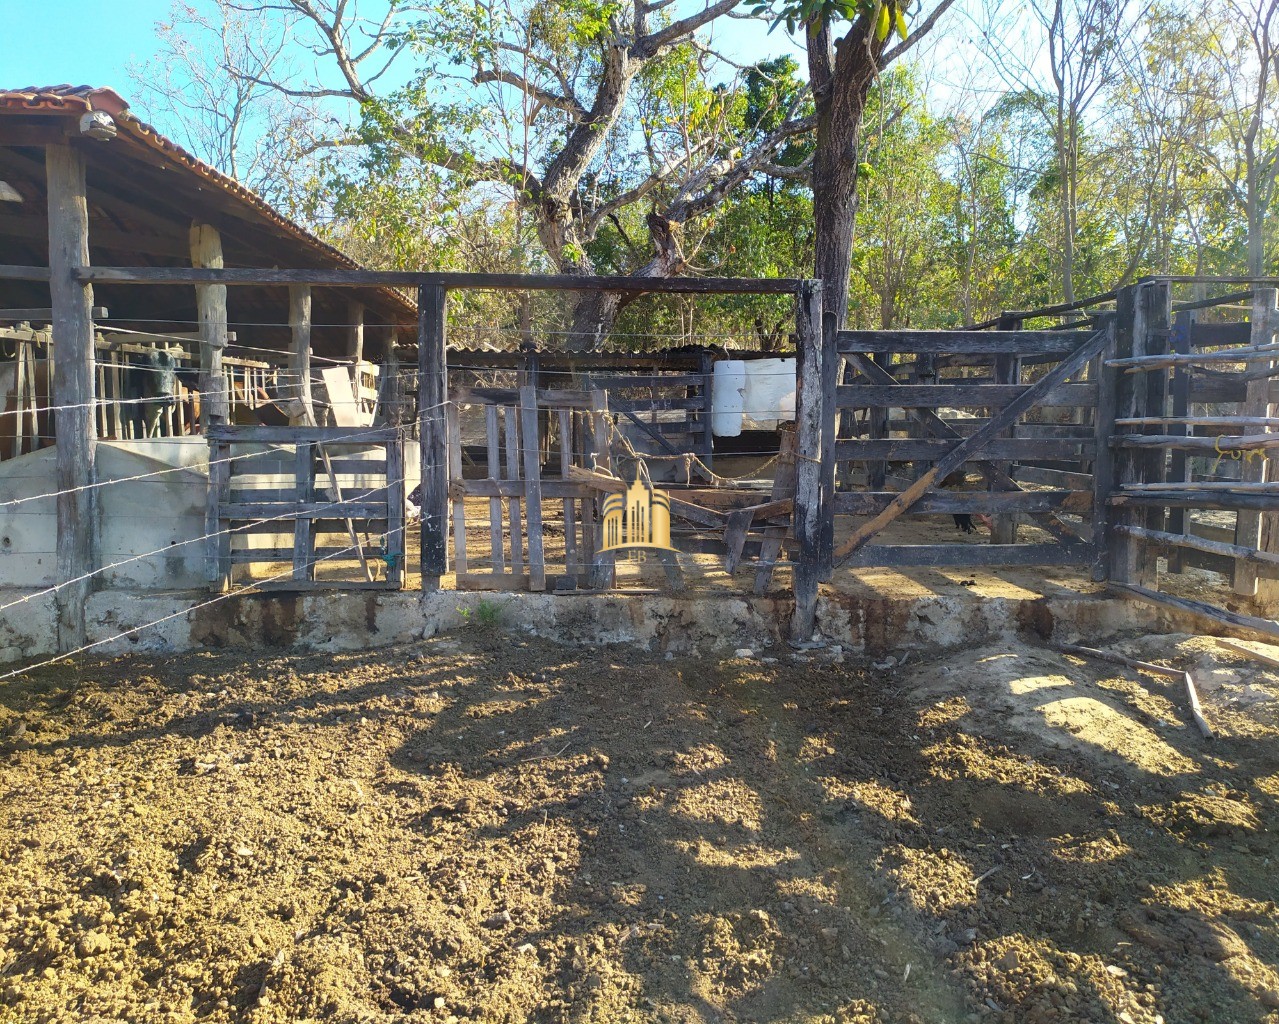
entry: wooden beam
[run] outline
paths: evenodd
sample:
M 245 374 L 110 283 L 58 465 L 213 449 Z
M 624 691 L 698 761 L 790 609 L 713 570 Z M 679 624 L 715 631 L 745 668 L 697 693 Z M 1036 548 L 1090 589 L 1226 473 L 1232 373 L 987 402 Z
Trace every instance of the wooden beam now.
M 1102 350 L 1106 339 L 1106 331 L 1096 333 L 1074 353 L 1051 370 L 1035 384 L 1021 390 L 1020 396 L 1005 406 L 999 414 L 990 418 L 985 426 L 970 437 L 961 441 L 892 501 L 886 508 L 869 522 L 857 528 L 835 553 L 836 564 L 841 564 L 849 558 L 872 537 L 900 515 L 939 480 L 964 464 L 972 455 L 1025 412 L 1040 403 L 1041 398 L 1060 386 Z M 797 510 L 803 500 L 797 493 Z
M 101 226 L 95 223 L 91 230 L 90 249 L 147 255 L 186 257 L 188 253 L 186 245 L 178 238 L 127 232 Z M 43 218 L 0 214 L 0 236 L 20 239 L 43 240 L 47 233 L 47 223 Z
M 9 308 L 0 310 L 0 321 L 6 322 L 47 323 L 52 322 L 53 312 L 52 308 Z M 103 307 L 92 307 L 90 313 L 93 320 L 108 318 L 108 310 Z
M 816 607 L 820 581 L 827 572 L 822 557 L 822 518 L 834 514 L 823 502 L 823 416 L 834 418 L 836 410 L 824 408 L 823 373 L 836 374 L 836 365 L 823 366 L 823 307 L 821 282 L 813 281 L 803 285 L 797 300 L 796 319 L 797 388 L 796 393 L 796 485 L 794 503 L 793 530 L 798 544 L 793 586 L 796 604 L 792 620 L 792 639 L 803 641 L 810 640 L 816 630 Z
M 447 394 L 446 332 L 447 292 L 439 285 L 420 287 L 418 293 L 418 405 L 422 495 L 421 516 L 421 562 L 423 591 L 438 591 L 441 576 L 447 572 L 448 504 L 447 423 L 445 409 Z
M 346 319 L 347 356 L 351 361 L 353 370 L 357 368 L 363 358 L 364 340 L 364 324 L 365 308 L 363 303 L 349 299 L 346 305 L 347 314 Z
M 312 300 L 310 287 L 306 285 L 290 285 L 289 290 L 289 321 L 292 339 L 290 354 L 290 373 L 293 383 L 290 396 L 290 425 L 315 424 L 311 379 L 312 323 Z
M 57 568 L 58 650 L 63 653 L 80 648 L 86 639 L 84 608 L 92 586 L 85 576 L 95 568 L 95 535 L 98 509 L 94 484 L 96 447 L 94 349 L 92 313 L 93 289 L 76 279 L 76 272 L 88 265 L 88 212 L 83 152 L 69 144 L 48 145 L 45 152 L 48 205 L 49 253 L 49 283 L 53 316 L 53 358 L 52 404 L 61 407 L 56 419 L 56 468 Z
M 889 331 L 839 331 L 838 338 L 838 352 L 901 352 L 921 354 L 980 354 L 1065 356 L 1073 352 L 1086 337 L 1086 332 L 1075 331 L 1009 330 L 986 331 L 942 330 L 893 330 Z
M 228 339 L 227 295 L 225 285 L 196 285 L 196 303 L 201 335 L 200 342 L 200 364 L 201 422 L 202 430 L 207 438 L 211 427 L 225 423 L 229 418 L 229 403 L 222 365 L 223 356 Z M 196 267 L 219 268 L 224 265 L 221 238 L 215 227 L 194 222 L 190 229 L 189 247 L 192 265 Z M 211 530 L 215 524 L 208 524 Z
M 1022 565 L 1073 565 L 1088 564 L 1093 559 L 1090 549 L 1081 545 L 1069 546 L 1050 543 L 1028 543 L 994 544 L 958 542 L 954 543 L 893 545 L 885 544 L 868 544 L 858 549 L 847 561 L 848 567 L 946 567 Z
M 1110 587 L 1149 603 L 1204 617 L 1217 623 L 1235 627 L 1271 636 L 1279 636 L 1279 623 L 1271 619 L 1245 615 L 1212 606 L 1205 603 L 1156 592 L 1139 586 L 1112 582 Z
M 995 409 L 1002 408 L 1017 400 L 1026 388 L 1020 385 L 955 383 L 949 384 L 840 385 L 836 390 L 836 402 L 840 408 L 953 408 L 978 407 Z M 1091 383 L 1060 384 L 1045 395 L 1039 406 L 1072 406 L 1093 405 L 1097 396 L 1096 385 Z
M 1254 294 L 1249 348 L 1266 352 L 1261 357 L 1248 363 L 1248 370 L 1274 367 L 1274 346 L 1270 344 L 1279 325 L 1279 291 L 1271 287 L 1258 287 Z M 1237 519 L 1235 543 L 1240 546 L 1260 550 L 1279 551 L 1279 518 L 1273 513 L 1240 512 Z M 1267 603 L 1273 602 L 1279 592 L 1273 583 L 1259 584 L 1255 566 L 1247 561 L 1236 562 L 1233 584 L 1235 594 L 1260 597 Z M 1246 385 L 1246 397 L 1241 413 L 1248 417 L 1271 417 L 1276 410 L 1272 404 L 1269 379 L 1250 379 Z M 1241 482 L 1262 483 L 1276 478 L 1276 463 L 1267 457 L 1246 459 L 1241 469 Z
M 706 294 L 795 294 L 802 282 L 794 279 L 696 278 L 655 278 L 641 277 L 454 273 L 344 269 L 229 269 L 215 272 L 170 268 L 85 267 L 78 278 L 91 283 L 171 284 L 204 282 L 246 286 L 294 284 L 333 287 L 437 287 L 455 289 L 514 291 L 537 290 L 579 292 L 596 292 Z

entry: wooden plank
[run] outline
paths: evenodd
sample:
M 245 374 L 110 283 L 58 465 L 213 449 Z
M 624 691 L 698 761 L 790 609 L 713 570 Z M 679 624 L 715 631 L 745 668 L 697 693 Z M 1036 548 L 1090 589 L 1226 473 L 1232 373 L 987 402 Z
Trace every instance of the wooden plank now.
M 1096 477 L 1092 474 L 1029 466 L 1018 466 L 1018 481 L 1022 483 L 1032 483 L 1050 487 L 1077 490 L 1093 490 Z
M 598 498 L 593 496 L 590 500 L 584 500 L 581 505 L 581 532 L 582 572 L 577 574 L 579 581 L 589 585 L 589 576 L 584 575 L 594 563 L 598 515 Z M 569 470 L 570 479 L 577 470 L 592 472 L 584 467 L 593 467 L 595 462 L 593 435 L 591 427 L 591 413 L 583 411 L 572 412 L 575 428 L 574 432 L 575 446 L 580 452 L 581 466 L 572 466 Z
M 577 537 L 576 500 L 566 495 L 559 495 L 564 498 L 563 509 L 565 560 L 568 572 L 574 575 L 577 559 Z M 573 464 L 572 425 L 572 411 L 567 409 L 556 410 L 560 447 L 560 464 L 561 476 L 567 480 L 570 468 Z M 555 497 L 549 491 L 544 483 L 544 496 Z
M 592 458 L 593 468 L 608 473 L 612 472 L 611 443 L 611 427 L 607 392 L 591 392 L 590 425 Z M 615 557 L 613 552 L 600 552 L 602 544 L 596 543 L 593 547 L 589 585 L 594 589 L 603 590 L 613 587 L 615 583 Z M 602 521 L 602 515 L 597 501 L 594 516 L 596 527 Z
M 1259 345 L 1250 345 L 1228 350 L 1189 354 L 1155 354 L 1111 360 L 1107 365 L 1118 368 L 1124 368 L 1131 372 L 1203 365 L 1214 363 L 1244 363 L 1261 359 L 1273 359 L 1279 356 L 1279 345 L 1263 343 Z
M 848 558 L 846 564 L 850 567 L 913 567 L 1031 565 L 1074 565 L 1091 564 L 1092 551 L 1084 545 L 1070 546 L 1050 543 L 1022 544 L 949 543 L 900 545 L 870 544 L 861 547 Z
M 308 592 L 341 590 L 364 591 L 375 591 L 395 589 L 388 581 L 346 580 L 266 580 L 254 582 L 246 582 L 246 589 L 277 592 Z
M 896 384 L 891 386 L 871 385 L 841 385 L 836 390 L 837 407 L 858 409 L 923 408 L 979 408 L 1002 409 L 1016 401 L 1026 390 L 1024 386 L 997 384 L 934 384 L 930 385 Z M 1034 403 L 1040 407 L 1093 405 L 1097 397 L 1096 385 L 1092 383 L 1059 384 L 1044 395 L 1044 400 Z
M 275 503 L 238 502 L 228 501 L 221 504 L 219 510 L 223 519 L 260 519 L 278 517 L 284 510 L 300 518 L 332 520 L 337 523 L 345 519 L 384 519 L 387 510 L 385 501 L 372 501 L 368 502 L 352 501 L 339 504 L 330 501 L 318 502 L 301 502 L 291 505 Z
M 441 576 L 447 571 L 448 499 L 447 428 L 445 409 L 447 397 L 446 326 L 447 296 L 443 287 L 420 287 L 418 294 L 418 394 L 422 500 L 420 529 L 422 588 L 429 593 L 438 590 Z
M 259 548 L 242 548 L 233 550 L 230 557 L 233 564 L 272 564 L 289 563 L 293 561 L 295 548 L 291 545 L 287 547 Z M 347 544 L 340 546 L 317 546 L 312 550 L 317 560 L 335 561 L 337 555 L 347 554 L 347 561 L 355 561 L 355 555 Z M 368 547 L 365 552 L 372 557 L 381 557 L 383 553 L 382 548 Z
M 994 375 L 997 383 L 1004 385 L 1010 384 L 1021 385 L 1022 364 L 1019 356 L 1011 354 L 1000 354 L 994 358 Z M 1017 544 L 1018 522 L 1016 514 L 1006 514 L 994 517 L 991 524 L 991 544 Z M 1008 427 L 1005 433 L 1008 438 L 1014 438 L 1019 431 L 1015 423 Z M 1011 474 L 1013 468 L 1007 461 L 998 465 L 1000 469 Z M 1053 454 L 1044 454 L 1042 449 L 1041 453 L 1031 454 L 1029 458 L 1054 458 Z M 1037 440 L 1032 443 L 1049 445 L 1061 442 L 1050 440 Z M 1021 323 L 1010 321 L 1010 326 L 1014 323 L 1019 327 Z
M 627 399 L 609 395 L 609 409 L 614 412 L 642 412 L 684 410 L 700 410 L 703 406 L 702 397 L 670 397 L 639 399 Z
M 1084 513 L 1091 507 L 1092 490 L 1062 490 L 1036 491 L 937 491 L 923 495 L 906 514 L 992 514 L 1017 512 L 1024 513 L 1057 510 Z M 837 493 L 834 498 L 835 513 L 842 515 L 873 516 L 879 514 L 897 497 L 899 492 L 886 491 L 882 492 L 857 491 Z
M 1174 426 L 1179 425 L 1191 427 L 1220 428 L 1222 433 L 1238 433 L 1245 428 L 1279 428 L 1279 417 L 1213 416 L 1193 416 L 1175 415 L 1170 417 L 1149 417 L 1116 419 L 1116 425 L 1121 427 L 1138 426 Z
M 546 590 L 539 433 L 539 421 L 535 386 L 521 387 L 521 398 L 519 410 L 524 462 L 528 546 L 529 586 L 531 591 L 540 592 Z
M 500 437 L 498 408 L 494 405 L 486 405 L 485 410 L 487 453 L 486 467 L 488 474 L 487 484 L 497 487 L 501 476 L 500 459 Z M 504 573 L 505 563 L 501 494 L 500 490 L 494 490 L 489 502 L 490 514 L 490 547 L 492 572 L 496 574 Z M 468 481 L 467 485 L 474 485 L 476 481 Z
M 1225 638 L 1217 638 L 1217 644 L 1233 652 L 1275 668 L 1279 668 L 1279 658 L 1268 652 L 1259 650 Z
M 698 373 L 673 373 L 669 374 L 653 373 L 651 374 L 623 374 L 591 375 L 587 376 L 587 389 L 613 391 L 630 388 L 682 388 L 702 385 L 702 376 Z
M 771 498 L 777 500 L 794 497 L 796 490 L 796 457 L 797 435 L 794 424 L 786 423 L 781 425 L 780 434 L 779 453 L 775 465 Z M 770 584 L 774 565 L 781 552 L 786 531 L 786 527 L 768 527 L 762 545 L 753 590 L 758 597 L 766 594 Z M 838 496 L 832 493 L 832 517 Z M 835 417 L 827 411 L 832 421 Z
M 838 352 L 892 352 L 954 354 L 991 354 L 1066 356 L 1087 339 L 1087 333 L 1078 331 L 1008 330 L 986 331 L 946 330 L 893 330 L 839 331 Z
M 792 620 L 792 639 L 809 640 L 816 630 L 816 607 L 820 581 L 827 570 L 821 553 L 823 516 L 833 515 L 833 509 L 823 505 L 822 455 L 823 417 L 829 415 L 833 420 L 836 410 L 823 408 L 823 372 L 837 373 L 837 363 L 823 367 L 823 294 L 820 282 L 806 282 L 799 294 L 796 306 L 797 389 L 796 394 L 796 477 L 793 524 L 797 547 L 793 586 L 796 604 Z
M 1279 319 L 1276 309 L 1279 293 L 1275 288 L 1258 288 L 1254 291 L 1249 348 L 1267 350 L 1267 354 L 1247 364 L 1249 370 L 1274 367 L 1274 347 L 1269 344 L 1273 339 Z M 1279 550 L 1279 522 L 1273 513 L 1263 514 L 1249 511 L 1238 514 L 1235 541 L 1236 545 L 1253 549 Z M 1270 391 L 1270 381 L 1264 378 L 1247 381 L 1246 396 L 1241 412 L 1245 417 L 1269 417 L 1274 413 Z M 1271 584 L 1264 587 L 1265 594 L 1260 593 L 1257 575 L 1253 563 L 1242 560 L 1237 562 L 1233 580 L 1234 592 L 1243 596 L 1273 598 L 1277 589 Z M 1241 470 L 1241 481 L 1245 483 L 1262 483 L 1275 478 L 1275 463 L 1267 458 L 1251 458 L 1245 460 Z
M 311 580 L 314 555 L 314 523 L 307 517 L 299 515 L 295 520 L 294 531 L 294 550 L 292 579 L 297 580 Z M 295 483 L 296 501 L 298 505 L 312 504 L 315 452 L 309 443 L 298 443 L 295 455 Z
M 402 435 L 395 438 L 386 442 L 385 454 L 387 489 L 387 518 L 386 541 L 387 551 L 383 553 L 388 555 L 386 577 L 387 585 L 399 590 L 403 585 L 407 552 L 405 522 L 406 496 L 406 478 Z
M 1217 623 L 1235 627 L 1266 635 L 1279 637 L 1279 621 L 1236 613 L 1200 602 L 1152 591 L 1140 586 L 1111 582 L 1111 587 L 1149 603 L 1201 616 Z
M 210 427 L 208 437 L 212 440 L 234 443 L 256 443 L 286 445 L 290 446 L 300 441 L 323 443 L 327 446 L 346 444 L 356 447 L 368 447 L 383 443 L 396 437 L 396 428 L 390 427 L 353 429 L 334 426 L 293 425 L 288 426 L 224 425 Z
M 1245 560 L 1256 566 L 1273 566 L 1279 568 L 1279 554 L 1261 551 L 1229 543 L 1218 542 L 1191 534 L 1159 531 L 1130 526 L 1116 526 L 1117 530 L 1144 542 L 1168 548 L 1193 550 L 1225 557 L 1234 560 Z
M 727 526 L 724 536 L 725 553 L 724 558 L 724 571 L 731 575 L 735 573 L 740 562 L 746 539 L 746 534 L 754 519 L 754 513 L 752 509 L 736 510 L 729 514 Z
M 879 460 L 898 461 L 924 461 L 939 458 L 954 447 L 958 440 L 894 438 L 893 439 L 840 441 L 835 445 L 836 460 L 861 461 Z M 993 459 L 1070 459 L 1091 457 L 1095 450 L 1095 441 L 1087 439 L 994 438 L 972 455 L 972 460 L 989 461 Z
M 519 481 L 521 477 L 519 443 L 519 426 L 516 406 L 503 407 L 503 416 L 505 433 L 506 475 L 508 480 Z M 523 572 L 523 529 L 520 496 L 524 493 L 521 485 L 520 495 L 513 496 L 508 499 L 508 504 L 510 543 L 510 560 L 512 571 L 518 575 Z
M 1018 397 L 1009 403 L 978 432 L 962 441 L 941 458 L 869 522 L 857 528 L 835 553 L 836 563 L 841 563 L 853 554 L 880 530 L 908 508 L 938 480 L 943 478 L 967 461 L 971 453 L 978 449 L 1028 409 L 1038 404 L 1043 397 L 1062 385 L 1065 380 L 1082 369 L 1090 359 L 1103 349 L 1107 336 L 1105 332 L 1097 332 L 1073 354 L 1062 361 L 1034 384 L 1024 389 Z M 797 511 L 803 498 L 797 493 Z
M 1249 344 L 1251 336 L 1251 325 L 1247 322 L 1219 323 L 1209 323 L 1197 322 L 1191 327 L 1190 343 L 1194 348 Z
M 53 318 L 53 311 L 51 307 L 42 307 L 38 308 L 0 308 L 0 321 L 10 322 L 51 323 Z M 90 317 L 95 320 L 106 319 L 109 311 L 103 307 L 91 307 L 90 312 Z M 39 223 L 41 236 L 47 236 L 47 226 L 43 218 L 32 218 Z
M 451 508 L 451 514 L 454 554 L 454 573 L 467 573 L 467 562 L 465 514 L 464 498 L 454 491 L 453 483 L 463 481 L 462 450 L 458 409 L 457 405 L 450 403 L 446 410 L 447 414 L 448 450 L 450 493 L 453 497 Z
M 48 200 L 49 268 L 47 272 L 53 314 L 51 405 L 61 407 L 55 419 L 56 543 L 57 590 L 54 597 L 58 615 L 57 644 L 59 652 L 74 650 L 84 645 L 86 633 L 84 608 L 92 585 L 86 575 L 95 569 L 96 493 L 94 489 L 97 433 L 92 409 L 95 398 L 93 317 L 93 289 L 76 280 L 76 272 L 88 265 L 88 214 L 83 150 L 62 143 L 45 148 L 46 187 Z
M 205 525 L 206 545 L 206 578 L 215 592 L 221 592 L 231 585 L 230 548 L 230 535 L 225 532 L 230 524 L 221 518 L 220 507 L 227 500 L 231 467 L 229 442 L 210 442 L 209 453 L 209 480 L 206 495 Z
M 1180 505 L 1184 507 L 1216 510 L 1269 512 L 1274 508 L 1279 499 L 1274 492 L 1265 493 L 1217 492 L 1198 490 L 1170 489 L 1164 490 L 1113 493 L 1107 502 L 1112 506 L 1122 507 L 1126 506 L 1166 508 Z
M 149 285 L 184 283 L 219 283 L 238 286 L 293 285 L 364 288 L 375 287 L 413 287 L 445 290 L 458 289 L 512 291 L 546 290 L 550 291 L 695 294 L 796 294 L 801 284 L 800 280 L 777 278 L 664 278 L 642 277 L 419 272 L 342 269 L 260 269 L 193 270 L 163 267 L 84 267 L 77 271 L 75 279 L 88 283 L 126 283 Z M 47 280 L 46 267 L 0 266 L 0 279 Z
M 1183 421 L 1190 411 L 1190 374 L 1187 368 L 1182 367 L 1175 370 L 1172 381 L 1171 410 L 1172 417 Z M 1185 310 L 1175 314 L 1170 346 L 1175 353 L 1186 354 L 1190 353 L 1190 334 L 1198 314 L 1193 310 Z M 1174 449 L 1169 460 L 1168 479 L 1175 484 L 1189 482 L 1192 476 L 1189 459 L 1183 451 Z M 1171 533 L 1182 534 L 1186 532 L 1186 510 L 1180 507 L 1168 510 L 1167 525 Z M 1169 552 L 1167 563 L 1169 572 L 1180 573 L 1184 568 L 1183 550 L 1174 549 Z M 1186 423 L 1181 422 L 1167 427 L 1168 432 L 1175 436 L 1185 437 L 1190 431 Z

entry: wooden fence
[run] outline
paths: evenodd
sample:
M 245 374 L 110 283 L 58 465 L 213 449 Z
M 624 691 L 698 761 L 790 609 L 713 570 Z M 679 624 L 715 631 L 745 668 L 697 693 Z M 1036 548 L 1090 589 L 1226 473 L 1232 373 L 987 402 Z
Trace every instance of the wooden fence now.
M 1151 602 L 1204 614 L 1278 636 L 1279 626 L 1271 618 L 1279 606 L 1279 485 L 1276 481 L 1277 418 L 1279 363 L 1277 290 L 1258 286 L 1251 294 L 1250 320 L 1230 323 L 1198 322 L 1198 314 L 1223 300 L 1173 304 L 1171 288 L 1176 279 L 1153 279 L 1119 293 L 1120 322 L 1128 327 L 1118 333 L 1115 353 L 1107 362 L 1115 398 L 1113 475 L 1100 493 L 1107 511 L 1108 579 L 1124 591 Z M 1168 572 L 1178 573 L 1211 557 L 1210 567 L 1230 573 L 1233 594 L 1246 599 L 1265 616 L 1248 615 L 1161 591 L 1158 555 L 1166 552 Z M 1222 539 L 1221 519 L 1233 520 L 1233 538 Z
M 501 573 L 544 587 L 547 565 L 532 511 L 551 490 L 530 467 L 528 452 L 539 411 L 553 412 L 568 463 L 560 467 L 567 570 L 579 567 L 595 540 L 586 489 L 616 490 L 598 441 L 589 465 L 574 461 L 573 433 L 595 436 L 598 410 L 589 400 L 556 402 L 531 385 L 503 395 L 468 395 L 484 407 L 490 475 L 483 481 L 463 480 L 455 395 L 450 394 L 445 331 L 450 289 L 789 294 L 796 297 L 797 394 L 793 473 L 766 501 L 729 489 L 686 492 L 671 511 L 723 531 L 727 547 L 736 553 L 752 528 L 769 566 L 784 547 L 794 565 L 795 636 L 812 635 L 818 584 L 842 564 L 897 566 L 1087 564 L 1127 593 L 1279 633 L 1276 623 L 1159 593 L 1157 551 L 1229 558 L 1236 595 L 1268 598 L 1277 564 L 1273 446 L 1278 315 L 1273 282 L 1257 282 L 1250 325 L 1207 328 L 1190 320 L 1179 332 L 1170 290 L 1177 278 L 1155 278 L 1105 297 L 1115 308 L 1097 308 L 1060 330 L 1025 329 L 1030 319 L 1083 305 L 1007 315 L 977 331 L 843 333 L 823 310 L 819 282 L 551 277 L 316 270 L 76 267 L 0 267 L 0 277 L 51 281 L 59 359 L 77 362 L 53 402 L 68 408 L 93 408 L 93 328 L 86 296 L 93 282 L 202 285 L 411 286 L 418 290 L 417 428 L 422 483 L 420 564 L 423 590 L 434 591 L 450 568 L 450 520 L 467 497 L 489 498 L 489 556 L 502 552 Z M 313 570 L 324 548 L 312 533 L 327 482 L 330 493 L 326 518 L 346 524 L 348 544 L 330 542 L 334 554 L 359 550 L 365 585 L 400 585 L 395 540 L 400 429 L 387 428 L 381 500 L 356 503 L 332 477 L 327 448 L 338 440 L 320 428 L 291 428 L 267 438 L 226 427 L 226 387 L 217 371 L 226 334 L 225 311 L 205 305 L 201 341 L 202 396 L 211 421 L 210 528 L 278 513 L 294 527 L 290 585 L 322 585 Z M 68 578 L 94 569 L 80 496 L 92 477 L 92 419 L 76 415 L 59 421 L 59 573 Z M 277 501 L 233 501 L 233 444 L 291 444 L 296 471 Z M 895 519 L 914 513 L 992 516 L 993 544 L 872 544 Z M 356 519 L 384 524 L 387 543 L 373 554 L 389 560 L 386 578 L 371 581 Z M 1236 531 L 1231 542 L 1202 539 L 1190 527 L 1196 512 L 1233 513 Z M 1196 478 L 1195 459 L 1240 456 L 1240 479 Z M 525 501 L 520 529 L 498 530 L 501 499 Z M 222 541 L 210 555 L 212 577 L 225 580 L 237 557 Z M 839 464 L 865 472 L 867 489 L 837 488 Z M 664 396 L 707 421 L 704 384 L 701 395 Z M 464 529 L 454 536 L 453 568 L 471 576 Z M 954 490 L 947 481 L 971 468 L 982 480 L 979 490 Z M 1018 537 L 1023 521 L 1044 532 L 1022 543 Z M 59 602 L 64 625 L 76 616 L 71 598 Z M 836 541 L 836 516 L 858 518 Z M 613 412 L 635 412 L 620 395 Z

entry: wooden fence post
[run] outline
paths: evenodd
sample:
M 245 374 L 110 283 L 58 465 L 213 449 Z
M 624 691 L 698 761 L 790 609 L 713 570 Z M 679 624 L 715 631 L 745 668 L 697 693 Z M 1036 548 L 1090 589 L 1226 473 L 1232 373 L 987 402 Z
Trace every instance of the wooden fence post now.
M 441 285 L 425 285 L 418 289 L 418 408 L 422 498 L 421 513 L 421 559 L 422 587 L 425 592 L 439 590 L 440 579 L 447 571 L 448 501 L 448 459 L 446 403 L 447 399 L 446 326 L 447 290 Z
M 91 590 L 91 581 L 83 577 L 94 569 L 97 502 L 94 489 L 96 444 L 94 359 L 95 355 L 92 318 L 93 286 L 76 281 L 72 274 L 89 263 L 85 162 L 82 152 L 67 143 L 46 146 L 53 373 L 51 405 L 62 407 L 56 418 L 56 458 L 57 580 L 61 587 L 56 593 L 58 616 L 57 644 L 60 652 L 72 651 L 86 643 L 85 603 Z
M 1189 416 L 1190 405 L 1189 398 L 1192 369 L 1188 366 L 1178 366 L 1173 370 L 1171 385 L 1171 417 L 1182 418 Z M 1191 354 L 1191 338 L 1197 315 L 1197 310 L 1184 310 L 1175 315 L 1170 338 L 1170 350 L 1176 354 L 1187 355 Z M 1170 454 L 1168 480 L 1183 485 L 1191 480 L 1190 461 L 1184 449 L 1173 449 Z M 1182 535 L 1190 532 L 1187 528 L 1188 517 L 1186 508 L 1176 507 L 1168 510 L 1167 532 Z M 1182 573 L 1184 563 L 1183 548 L 1169 547 L 1167 557 L 1167 564 L 1169 573 Z M 1184 422 L 1166 426 L 1166 433 L 1175 436 L 1187 436 L 1190 432 Z
M 290 417 L 290 425 L 314 425 L 318 423 L 314 415 L 311 380 L 312 307 L 310 286 L 304 285 L 290 285 L 289 290 L 289 320 L 292 337 L 292 345 L 290 362 L 291 372 L 296 381 L 296 389 L 290 397 L 293 403 L 290 408 L 296 411 Z
M 796 604 L 792 624 L 792 639 L 809 640 L 815 631 L 817 594 L 824 567 L 822 556 L 823 517 L 831 511 L 823 505 L 823 426 L 827 411 L 824 407 L 823 356 L 824 343 L 821 281 L 805 281 L 797 294 L 797 372 L 796 417 L 797 423 L 796 488 L 793 517 L 793 526 L 797 547 L 793 584 Z M 833 378 L 835 366 L 829 368 Z
M 1093 363 L 1098 391 L 1093 425 L 1095 450 L 1093 473 L 1092 543 L 1095 550 L 1093 576 L 1095 583 L 1106 579 L 1111 570 L 1109 559 L 1113 546 L 1120 538 L 1112 535 L 1113 511 L 1108 503 L 1116 482 L 1115 454 L 1110 441 L 1114 434 L 1122 371 L 1106 365 L 1108 361 L 1115 358 L 1118 344 L 1119 317 L 1116 313 L 1106 325 L 1107 341 L 1102 351 Z M 1130 536 L 1122 536 L 1123 543 L 1132 544 Z
M 1110 507 L 1103 538 L 1108 562 L 1106 578 L 1116 583 L 1131 583 L 1137 556 L 1137 544 L 1129 534 L 1113 529 L 1118 526 L 1134 526 L 1137 512 L 1131 505 Z M 1115 358 L 1127 358 L 1136 354 L 1134 346 L 1136 310 L 1138 302 L 1138 286 L 1128 286 L 1118 290 L 1116 300 L 1115 335 L 1111 346 Z M 1101 434 L 1103 416 L 1098 415 L 1099 461 L 1103 440 L 1111 462 L 1111 478 L 1108 489 L 1112 494 L 1124 483 L 1135 482 L 1137 478 L 1136 451 L 1129 448 L 1110 453 L 1110 431 L 1102 439 Z M 1116 418 L 1130 418 L 1137 415 L 1139 393 L 1144 396 L 1144 390 L 1138 389 L 1136 377 L 1111 367 Z
M 995 355 L 993 363 L 993 379 L 996 384 L 1021 384 L 1022 370 L 1021 358 L 1016 355 Z M 991 544 L 1017 544 L 1019 518 L 1016 512 L 996 516 L 992 518 Z M 1019 331 L 1023 325 L 1022 319 L 1003 311 L 996 328 L 1001 331 Z M 997 466 L 1006 473 L 1015 478 L 1015 467 L 1009 462 L 998 462 Z M 1017 430 L 1014 424 L 1003 435 L 1010 438 L 1017 436 Z
M 1116 353 L 1119 358 L 1167 353 L 1170 345 L 1171 323 L 1171 289 L 1167 280 L 1152 280 L 1121 290 L 1118 297 L 1119 317 L 1119 342 Z M 1121 418 L 1164 417 L 1168 387 L 1167 370 L 1159 369 L 1135 374 L 1121 372 L 1117 379 L 1117 407 Z M 1158 580 L 1157 556 L 1134 540 L 1129 533 L 1111 530 L 1110 538 L 1110 580 L 1157 589 Z M 1136 483 L 1162 482 L 1166 475 L 1166 452 L 1162 449 L 1143 449 L 1125 448 L 1116 454 L 1114 463 L 1119 487 Z M 1159 507 L 1137 508 L 1124 505 L 1111 516 L 1115 525 L 1162 530 L 1165 510 Z M 1125 323 L 1132 326 L 1125 332 Z
M 1235 544 L 1263 551 L 1279 551 L 1279 521 L 1274 513 L 1241 512 L 1237 513 Z M 1258 287 L 1254 290 L 1249 345 L 1253 347 L 1269 344 L 1279 326 L 1279 312 L 1276 308 L 1279 292 L 1276 288 Z M 1234 565 L 1234 592 L 1244 596 L 1255 596 L 1264 605 L 1269 605 L 1279 598 L 1279 584 L 1272 580 L 1259 581 L 1256 564 L 1239 559 Z M 1246 382 L 1246 398 L 1241 415 L 1248 417 L 1267 417 L 1273 415 L 1269 394 L 1273 378 L 1263 377 Z M 1275 464 L 1270 458 L 1248 458 L 1241 467 L 1241 482 L 1256 483 L 1275 479 Z M 1264 357 L 1244 363 L 1248 372 L 1274 367 L 1273 358 Z

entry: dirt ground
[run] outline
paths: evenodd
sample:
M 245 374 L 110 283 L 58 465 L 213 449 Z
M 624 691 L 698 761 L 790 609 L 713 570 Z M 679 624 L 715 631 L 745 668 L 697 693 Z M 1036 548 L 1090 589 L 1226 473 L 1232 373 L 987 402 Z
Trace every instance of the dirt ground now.
M 750 658 L 665 660 L 628 649 L 575 647 L 525 639 L 497 610 L 495 621 L 409 647 L 352 655 L 139 657 L 47 669 L 0 692 L 0 1021 L 473 1021 L 1110 1022 L 1279 1021 L 1279 920 L 1275 904 L 1279 778 L 1279 675 L 1204 638 L 1136 637 L 1127 652 L 1195 669 L 1218 739 L 1204 740 L 1189 722 L 1180 685 L 1018 644 L 869 664 L 829 651 L 759 650 Z

